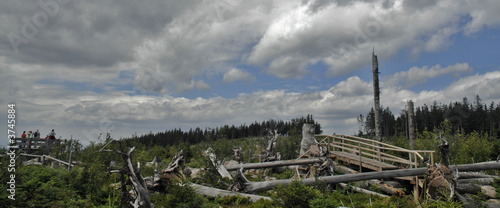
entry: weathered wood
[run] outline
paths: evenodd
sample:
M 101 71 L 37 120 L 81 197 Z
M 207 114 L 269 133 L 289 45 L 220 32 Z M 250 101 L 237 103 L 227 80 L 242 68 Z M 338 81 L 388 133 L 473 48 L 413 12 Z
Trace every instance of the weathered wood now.
M 128 152 L 124 152 L 121 142 L 116 140 L 112 140 L 97 152 L 114 152 L 122 156 L 125 164 L 125 168 L 123 170 L 127 175 L 130 182 L 132 183 L 133 189 L 132 189 L 135 193 L 135 197 L 131 196 L 131 194 L 126 194 L 125 184 L 125 180 L 122 176 L 122 192 L 123 196 L 127 198 L 126 200 L 130 200 L 130 204 L 132 206 L 136 208 L 149 208 L 153 207 L 149 197 L 149 193 L 148 191 L 146 182 L 140 173 L 141 172 L 132 165 L 131 155 L 135 149 L 135 147 L 130 148 Z M 103 149 L 109 144 L 113 142 L 118 142 L 120 150 L 113 150 Z M 133 202 L 131 200 L 135 201 Z
M 338 185 L 343 188 L 349 188 L 356 192 L 360 193 L 364 193 L 365 194 L 378 196 L 384 198 L 389 198 L 389 196 L 375 192 L 368 190 L 360 188 L 355 186 L 351 186 L 345 183 L 339 183 Z
M 244 164 L 232 165 L 225 166 L 225 168 L 229 171 L 233 171 L 237 170 L 241 168 L 246 169 L 253 169 L 268 168 L 284 166 L 303 165 L 305 164 L 320 163 L 324 161 L 324 159 L 320 158 L 312 158 L 310 159 L 301 159 L 293 160 L 275 161 L 271 162 L 255 163 L 248 163 Z
M 492 178 L 472 178 L 468 179 L 458 179 L 458 183 L 468 183 L 482 185 L 488 185 L 493 183 L 494 181 L 494 179 Z
M 208 156 L 212 163 L 219 173 L 223 178 L 227 178 L 232 179 L 232 177 L 231 175 L 225 167 L 224 168 L 223 162 L 219 162 L 218 163 L 217 158 L 211 147 L 209 147 L 206 152 Z
M 393 195 L 401 196 L 405 193 L 401 190 L 396 188 L 391 185 L 376 179 L 372 179 L 374 180 L 368 180 L 367 183 L 369 185 L 375 185 L 382 191 L 388 194 Z M 354 170 L 347 167 L 336 164 L 335 165 L 335 172 L 340 172 L 346 174 L 357 174 L 358 172 Z M 400 187 L 402 185 L 399 183 L 394 181 L 393 183 L 397 183 Z
M 478 178 L 493 178 L 493 176 L 492 175 L 488 175 L 475 173 L 466 173 L 460 172 L 459 175 L 459 179 L 463 179 Z
M 55 161 L 69 166 L 70 164 L 70 166 L 74 166 L 74 165 L 64 161 L 58 159 L 47 155 L 36 155 L 21 153 L 20 155 L 24 156 L 35 157 L 41 157 L 43 160 L 44 163 L 45 159 L 45 158 L 50 159 Z
M 314 135 L 315 131 L 315 127 L 314 124 L 310 124 L 304 123 L 302 129 L 302 138 L 301 142 L 300 155 L 302 155 L 306 152 L 312 147 L 310 146 L 317 143 L 317 142 Z
M 369 180 L 367 183 L 370 185 L 374 185 L 378 187 L 382 192 L 392 195 L 401 196 L 405 195 L 404 191 L 403 191 L 400 189 L 394 187 L 388 184 L 383 183 L 382 181 L 378 180 L 374 179 L 376 180 Z
M 496 198 L 496 189 L 492 186 L 481 186 L 481 188 L 480 188 L 482 193 L 489 198 Z
M 408 110 L 408 118 L 409 136 L 409 140 L 410 149 L 414 150 L 415 148 L 415 129 L 414 116 L 415 118 L 414 109 L 414 105 L 412 100 L 410 100 L 407 102 Z
M 135 207 L 142 207 L 147 208 L 152 207 L 151 200 L 150 202 L 149 195 L 146 184 L 139 172 L 138 174 L 132 165 L 131 156 L 132 152 L 136 149 L 133 146 L 126 154 L 122 154 L 123 159 L 126 161 L 127 173 L 131 182 L 134 187 L 135 191 L 137 192 L 137 196 L 135 201 L 132 205 Z
M 189 186 L 193 188 L 194 188 L 195 192 L 199 194 L 211 197 L 215 197 L 220 196 L 224 197 L 229 196 L 240 196 L 251 199 L 250 200 L 250 201 L 255 202 L 261 199 L 266 200 L 272 201 L 273 200 L 269 197 L 262 196 L 235 192 L 204 186 L 196 184 L 190 184 Z
M 325 182 L 326 183 L 344 183 L 356 181 L 375 179 L 388 179 L 397 177 L 414 176 L 422 175 L 426 173 L 427 168 L 415 168 L 413 169 L 409 169 L 393 170 L 373 172 L 354 174 L 344 175 L 330 176 L 318 177 L 317 179 L 313 178 L 309 178 L 302 180 L 302 184 L 310 185 L 314 184 L 316 180 Z M 287 186 L 293 181 L 291 180 L 273 180 L 275 181 L 255 182 L 246 182 L 244 185 L 244 191 L 248 193 L 253 193 L 270 190 L 280 184 Z M 490 162 L 486 163 L 466 164 L 461 165 L 457 165 L 458 171 L 468 171 L 491 170 L 496 170 L 500 169 L 500 162 Z
M 481 191 L 481 187 L 475 184 L 469 183 L 458 183 L 456 187 L 456 189 L 458 192 L 463 194 L 466 193 L 472 194 L 476 194 Z

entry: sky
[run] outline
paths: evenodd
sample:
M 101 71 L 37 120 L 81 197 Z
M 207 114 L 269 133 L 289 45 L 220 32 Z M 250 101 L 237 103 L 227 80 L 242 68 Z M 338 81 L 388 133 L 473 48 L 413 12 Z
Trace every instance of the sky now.
M 151 0 L 137 1 L 131 0 L 89 1 L 55 0 L 25 1 L 3 0 L 0 13 L 0 103 L 3 107 L 0 116 L 7 119 L 8 104 L 16 104 L 16 133 L 19 137 L 23 131 L 39 129 L 43 137 L 55 128 L 56 137 L 77 139 L 85 145 L 98 140 L 98 134 L 110 132 L 112 137 L 121 138 L 178 128 L 213 128 L 227 124 L 239 125 L 272 119 L 286 120 L 310 114 L 321 124 L 324 133 L 353 134 L 360 128 L 356 117 L 361 114 L 366 115 L 373 106 L 373 96 L 371 59 L 373 50 L 379 59 L 381 94 L 381 104 L 391 109 L 396 116 L 405 108 L 407 100 L 413 100 L 416 106 L 436 102 L 446 104 L 467 97 L 471 100 L 478 94 L 485 104 L 500 102 L 500 14 L 500 0 L 254 0 L 250 1 L 236 0 Z M 5 122 L 0 133 L 6 136 L 8 127 Z M 5 146 L 9 140 L 5 138 L 0 144 Z

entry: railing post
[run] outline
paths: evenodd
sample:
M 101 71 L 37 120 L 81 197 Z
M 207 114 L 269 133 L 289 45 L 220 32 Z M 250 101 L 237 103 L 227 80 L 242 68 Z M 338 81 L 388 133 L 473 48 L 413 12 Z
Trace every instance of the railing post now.
M 29 138 L 27 143 L 28 145 L 28 153 L 31 153 L 31 143 L 32 139 L 30 138 Z
M 433 165 L 434 164 L 433 153 L 432 151 L 431 153 L 431 165 Z
M 410 151 L 409 155 L 409 159 L 410 163 L 409 161 L 410 168 L 414 168 L 411 166 L 413 166 L 412 155 Z
M 359 167 L 360 165 L 359 169 L 359 172 L 362 173 L 362 153 L 360 143 L 358 143 L 359 153 Z
M 378 154 L 379 166 L 379 170 L 382 171 L 383 170 L 382 167 L 381 154 L 380 147 L 376 148 L 378 149 Z

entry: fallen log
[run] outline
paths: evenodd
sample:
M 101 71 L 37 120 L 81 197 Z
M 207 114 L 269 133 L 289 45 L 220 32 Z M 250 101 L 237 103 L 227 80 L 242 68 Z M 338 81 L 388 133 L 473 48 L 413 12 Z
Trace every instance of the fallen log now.
M 255 202 L 261 199 L 268 200 L 272 201 L 273 200 L 269 197 L 262 196 L 235 192 L 204 186 L 196 184 L 190 184 L 189 186 L 193 188 L 194 188 L 195 192 L 199 194 L 211 197 L 215 197 L 220 196 L 224 197 L 229 196 L 240 196 L 245 197 L 250 199 L 250 201 Z
M 386 193 L 391 195 L 402 196 L 405 194 L 401 189 L 398 189 L 389 184 L 386 184 L 386 183 L 376 179 L 367 181 L 368 186 L 369 185 L 373 185 L 377 186 L 380 190 Z M 340 164 L 335 164 L 335 172 L 340 172 L 346 174 L 357 174 L 358 172 L 350 168 L 344 166 L 338 165 Z M 402 185 L 398 183 L 399 187 L 400 186 Z M 393 182 L 396 183 L 398 182 Z
M 356 181 L 375 179 L 386 179 L 398 177 L 413 176 L 423 175 L 427 172 L 427 168 L 416 168 L 414 169 L 390 170 L 386 171 L 372 172 L 355 174 L 332 176 L 327 176 L 315 178 L 309 178 L 302 180 L 302 184 L 310 185 L 314 184 L 316 180 L 325 182 L 326 183 L 344 183 Z M 247 181 L 242 184 L 244 188 L 244 192 L 251 193 L 255 193 L 270 190 L 275 187 L 281 184 L 282 185 L 287 186 L 293 181 L 289 179 L 287 180 L 279 180 L 259 182 L 251 182 Z M 457 165 L 458 171 L 468 171 L 491 170 L 500 169 L 500 162 L 486 162 L 488 163 L 465 164 L 461 165 Z
M 389 196 L 375 192 L 368 190 L 353 186 L 349 186 L 348 184 L 344 183 L 339 183 L 338 185 L 343 188 L 349 188 L 356 192 L 360 193 L 364 193 L 365 194 L 378 196 L 384 198 L 389 198 Z
M 495 176 L 482 174 L 472 173 L 459 173 L 459 179 L 463 179 L 476 178 L 492 178 Z
M 494 179 L 492 178 L 476 178 L 474 179 L 460 179 L 459 178 L 458 183 L 468 183 L 480 185 L 489 185 L 493 183 L 494 181 Z
M 246 169 L 253 169 L 268 168 L 284 166 L 302 165 L 306 164 L 319 163 L 325 162 L 323 158 L 313 158 L 309 159 L 290 160 L 278 161 L 269 162 L 255 163 L 250 163 L 234 165 L 229 165 L 225 167 L 228 171 L 233 171 L 237 170 L 241 168 Z
M 463 183 L 458 183 L 456 187 L 456 188 L 458 192 L 463 194 L 467 193 L 470 194 L 476 194 L 481 191 L 481 187 L 475 184 Z

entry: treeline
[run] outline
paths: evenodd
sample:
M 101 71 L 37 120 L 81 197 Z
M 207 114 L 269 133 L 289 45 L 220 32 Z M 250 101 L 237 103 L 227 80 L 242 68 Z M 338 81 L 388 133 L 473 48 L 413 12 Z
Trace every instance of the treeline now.
M 479 96 L 476 96 L 474 101 L 470 102 L 466 96 L 460 101 L 451 102 L 448 104 L 438 104 L 435 100 L 431 106 L 426 105 L 415 107 L 415 125 L 417 133 L 421 133 L 425 130 L 432 131 L 440 125 L 444 120 L 448 120 L 452 126 L 452 134 L 461 133 L 468 134 L 474 132 L 481 134 L 488 134 L 499 139 L 500 121 L 500 103 L 495 104 L 494 101 L 488 104 L 484 103 Z M 408 115 L 406 110 L 402 110 L 397 118 L 388 108 L 382 108 L 380 114 L 382 119 L 381 124 L 382 135 L 385 137 L 394 136 L 407 135 L 408 129 Z M 369 136 L 375 136 L 375 130 L 374 112 L 373 107 L 366 117 L 359 115 L 358 120 L 361 124 L 359 134 Z
M 150 147 L 155 146 L 170 146 L 182 143 L 196 144 L 205 141 L 214 141 L 220 139 L 234 139 L 250 137 L 258 137 L 267 135 L 272 130 L 277 130 L 279 135 L 294 135 L 301 134 L 302 130 L 302 126 L 304 123 L 315 124 L 315 133 L 319 134 L 322 133 L 321 126 L 317 121 L 315 121 L 312 115 L 308 115 L 305 117 L 301 117 L 293 119 L 290 121 L 276 120 L 272 119 L 260 122 L 255 121 L 249 125 L 243 124 L 239 126 L 230 125 L 225 125 L 221 127 L 213 128 L 207 128 L 203 129 L 199 128 L 191 129 L 187 131 L 183 131 L 182 129 L 174 129 L 163 132 L 155 133 L 150 132 L 149 134 L 139 136 L 135 136 L 126 140 L 129 142 L 135 141 Z

